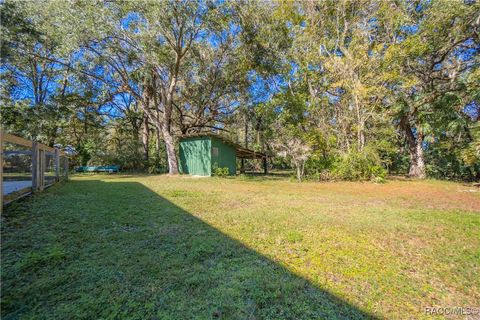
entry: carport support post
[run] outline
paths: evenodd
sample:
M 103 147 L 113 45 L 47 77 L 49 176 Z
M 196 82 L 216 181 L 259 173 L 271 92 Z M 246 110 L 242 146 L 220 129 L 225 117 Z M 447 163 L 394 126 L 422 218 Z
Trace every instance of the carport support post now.
M 55 148 L 55 154 L 54 152 L 55 160 L 55 179 L 57 183 L 60 179 L 59 175 L 60 169 L 60 162 L 59 153 L 59 149 Z
M 267 163 L 267 157 L 264 157 L 263 160 L 264 174 L 266 175 L 268 174 Z

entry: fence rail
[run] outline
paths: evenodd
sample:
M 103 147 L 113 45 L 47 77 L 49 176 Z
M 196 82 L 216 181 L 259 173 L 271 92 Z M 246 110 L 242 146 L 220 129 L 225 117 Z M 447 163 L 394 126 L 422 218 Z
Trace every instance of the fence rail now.
M 0 189 L 0 208 L 7 204 L 32 192 L 41 190 L 62 180 L 68 179 L 68 156 L 60 149 L 47 146 L 36 141 L 32 141 L 24 138 L 9 134 L 0 130 L 0 163 L 2 164 L 0 168 L 0 176 L 1 180 Z

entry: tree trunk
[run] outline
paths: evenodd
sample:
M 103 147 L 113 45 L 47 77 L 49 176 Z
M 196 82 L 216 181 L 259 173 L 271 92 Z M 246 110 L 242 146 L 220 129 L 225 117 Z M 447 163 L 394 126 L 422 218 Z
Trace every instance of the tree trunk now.
M 171 130 L 171 120 L 173 108 L 173 98 L 177 83 L 180 64 L 181 59 L 182 55 L 180 49 L 180 53 L 178 50 L 176 56 L 176 61 L 174 69 L 170 83 L 167 91 L 163 98 L 164 105 L 163 120 L 161 126 L 163 136 L 167 153 L 167 157 L 169 168 L 169 175 L 176 175 L 179 173 L 178 168 L 178 161 L 176 155 L 175 146 L 175 142 Z
M 171 175 L 175 175 L 179 173 L 175 147 L 175 144 L 173 136 L 170 131 L 163 127 L 162 132 L 164 141 L 167 154 L 167 158 L 169 167 L 169 174 Z
M 178 163 L 176 155 L 175 146 L 175 141 L 173 136 L 170 130 L 170 125 L 171 109 L 165 109 L 163 118 L 154 117 L 150 111 L 144 107 L 144 111 L 146 111 L 149 118 L 154 119 L 155 126 L 158 132 L 161 132 L 163 139 L 165 143 L 165 147 L 167 155 L 167 159 L 169 168 L 169 174 L 174 175 L 179 173 L 178 168 Z M 157 140 L 157 146 L 159 150 L 160 145 Z
M 144 81 L 144 86 L 142 96 L 143 102 L 141 105 L 148 118 L 153 122 L 157 130 L 162 133 L 162 135 L 165 145 L 167 156 L 167 160 L 169 168 L 169 174 L 174 175 L 179 174 L 178 165 L 175 148 L 175 142 L 171 130 L 171 120 L 173 103 L 172 99 L 177 79 L 176 76 L 172 78 L 169 88 L 168 94 L 162 97 L 162 101 L 164 104 L 163 116 L 160 116 L 159 113 L 155 116 L 150 108 L 151 101 L 158 112 L 160 100 L 158 102 L 154 93 L 155 89 L 155 74 L 152 72 L 152 77 L 151 84 L 147 78 Z
M 244 122 L 244 140 L 245 148 L 249 149 L 248 148 L 248 117 L 247 113 L 245 113 Z M 241 161 L 241 167 L 240 171 L 241 173 L 245 173 L 246 172 L 245 167 L 245 159 L 242 158 Z
M 172 112 L 171 103 L 165 107 L 163 118 L 163 123 L 161 124 L 161 128 L 167 154 L 167 158 L 169 169 L 169 175 L 175 175 L 179 174 L 178 165 L 178 161 L 176 155 L 175 144 L 175 140 L 172 134 L 171 129 L 171 114 Z
M 423 137 L 421 134 L 417 134 L 417 138 L 415 140 L 414 144 L 410 145 L 409 144 L 410 160 L 409 176 L 413 178 L 422 179 L 426 179 L 426 174 L 424 156 L 422 145 L 423 141 Z
M 364 124 L 363 119 L 358 125 L 357 131 L 358 149 L 359 151 L 363 151 L 363 150 L 365 146 L 365 139 Z
M 355 109 L 356 109 L 357 117 L 357 137 L 358 151 L 363 151 L 365 144 L 365 132 L 364 134 L 365 121 L 363 118 L 361 108 L 358 99 L 357 95 L 354 95 Z
M 294 161 L 294 165 L 296 169 L 296 174 L 298 182 L 300 182 L 302 181 L 303 173 L 302 162 L 300 161 Z
M 161 140 L 162 142 L 161 136 L 161 132 L 157 129 L 155 130 L 156 138 L 156 151 L 158 155 L 162 150 L 162 145 Z
M 409 123 L 406 115 L 400 120 L 400 125 L 404 132 L 405 132 L 409 149 L 410 161 L 409 173 L 409 177 L 418 179 L 422 179 L 426 178 L 425 162 L 424 158 L 423 147 L 423 135 L 420 129 L 416 126 L 416 137 L 413 132 Z
M 147 162 L 149 159 L 149 146 L 150 134 L 148 117 L 145 113 L 143 116 L 143 124 L 142 137 L 143 155 L 143 159 Z

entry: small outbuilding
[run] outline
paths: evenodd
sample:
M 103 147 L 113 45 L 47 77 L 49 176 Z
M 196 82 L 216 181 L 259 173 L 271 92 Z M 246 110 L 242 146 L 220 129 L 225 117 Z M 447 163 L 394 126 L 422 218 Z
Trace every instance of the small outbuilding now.
M 214 173 L 214 168 L 228 168 L 229 175 L 235 175 L 237 167 L 236 159 L 263 159 L 264 170 L 267 174 L 267 157 L 265 154 L 241 147 L 241 146 L 218 134 L 204 134 L 195 134 L 185 135 L 180 138 L 179 147 L 180 172 L 186 174 L 204 176 L 210 176 Z

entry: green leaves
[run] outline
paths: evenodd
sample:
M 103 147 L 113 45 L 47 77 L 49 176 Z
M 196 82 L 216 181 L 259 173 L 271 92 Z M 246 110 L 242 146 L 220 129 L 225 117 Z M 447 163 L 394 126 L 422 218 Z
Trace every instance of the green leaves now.
M 47 92 L 48 99 L 35 99 L 39 121 L 29 127 L 25 124 L 16 129 L 34 134 L 43 131 L 61 131 L 69 122 L 77 146 L 90 134 L 102 134 L 114 140 L 118 138 L 97 113 L 102 104 L 110 105 L 125 121 L 114 122 L 113 127 L 121 132 L 140 132 L 136 116 L 118 103 L 122 95 L 128 96 L 139 113 L 141 109 L 155 129 L 166 128 L 173 135 L 216 129 L 230 130 L 233 139 L 240 139 L 234 130 L 244 126 L 243 115 L 231 115 L 242 106 L 249 109 L 247 122 L 256 130 L 247 137 L 258 149 L 268 149 L 282 141 L 284 135 L 298 142 L 301 157 L 327 159 L 372 147 L 381 153 L 383 163 L 393 163 L 399 159 L 422 157 L 409 154 L 413 149 L 432 149 L 444 141 L 458 149 L 468 148 L 472 140 L 471 125 L 473 119 L 463 107 L 480 99 L 480 72 L 478 66 L 478 2 L 440 0 L 436 1 L 350 0 L 311 2 L 276 1 L 272 2 L 194 1 L 94 1 L 5 2 L 1 3 L 5 49 L 1 58 L 32 73 L 44 70 L 56 88 Z M 19 77 L 10 69 L 5 75 L 6 90 L 20 87 Z M 92 124 L 81 129 L 82 120 L 75 119 L 75 114 L 88 114 L 84 123 Z M 273 97 L 259 105 L 253 96 Z M 21 100 L 11 92 L 13 105 Z M 322 139 L 310 137 L 320 131 Z M 137 146 L 133 141 L 128 150 L 134 150 Z M 67 90 L 57 90 L 65 82 Z M 42 68 L 30 69 L 32 63 Z

